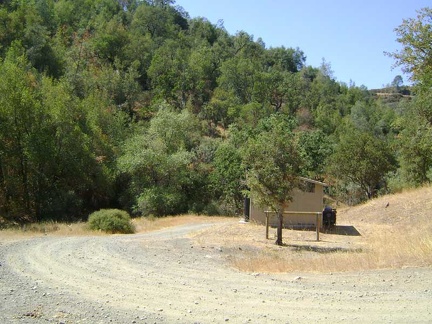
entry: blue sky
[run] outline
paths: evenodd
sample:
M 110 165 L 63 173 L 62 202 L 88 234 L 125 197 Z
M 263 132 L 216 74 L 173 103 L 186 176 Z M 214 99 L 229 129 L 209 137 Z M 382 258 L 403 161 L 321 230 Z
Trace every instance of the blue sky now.
M 302 0 L 298 1 L 288 0 L 284 1 L 280 0 L 177 0 L 176 5 L 182 6 L 192 17 L 205 17 L 215 25 L 221 18 L 224 22 L 224 27 L 232 35 L 241 30 L 253 35 L 255 40 L 261 36 L 267 47 L 299 47 L 307 57 L 306 64 L 319 68 L 323 59 L 330 64 L 336 81 L 348 83 L 352 80 L 357 86 L 364 85 L 369 89 L 379 88 L 392 82 L 396 75 L 402 75 L 405 84 L 409 84 L 409 77 L 403 74 L 399 68 L 393 69 L 394 59 L 383 54 L 384 51 L 393 52 L 400 49 L 394 29 L 403 23 L 403 19 L 415 18 L 419 9 L 432 6 L 431 1 L 421 0 L 353 0 Z

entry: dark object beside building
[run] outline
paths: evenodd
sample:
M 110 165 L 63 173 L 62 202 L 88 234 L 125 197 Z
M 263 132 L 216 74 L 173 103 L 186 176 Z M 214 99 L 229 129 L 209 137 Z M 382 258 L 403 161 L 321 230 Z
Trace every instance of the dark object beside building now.
M 337 215 L 336 209 L 334 209 L 328 206 L 326 206 L 323 211 L 323 227 L 326 228 L 331 228 L 335 226 L 336 222 L 336 213 Z

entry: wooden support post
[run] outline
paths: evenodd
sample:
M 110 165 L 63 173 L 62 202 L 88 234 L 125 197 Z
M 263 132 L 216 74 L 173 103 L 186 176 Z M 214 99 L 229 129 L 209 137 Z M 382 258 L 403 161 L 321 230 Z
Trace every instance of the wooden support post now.
M 320 228 L 320 213 L 316 213 L 316 240 L 318 241 L 320 240 L 319 236 Z
M 270 238 L 269 237 L 269 216 L 268 212 L 265 212 L 266 218 L 266 239 Z

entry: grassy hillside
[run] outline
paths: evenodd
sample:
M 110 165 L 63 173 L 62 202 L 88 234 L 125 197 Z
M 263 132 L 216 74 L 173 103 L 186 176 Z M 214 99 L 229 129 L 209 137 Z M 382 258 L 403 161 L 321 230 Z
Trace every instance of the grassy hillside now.
M 418 189 L 414 189 L 397 194 L 387 195 L 370 201 L 364 204 L 341 210 L 340 214 L 343 221 L 353 222 L 359 225 L 363 223 L 382 225 L 405 226 L 416 226 L 429 224 L 432 219 L 432 187 L 426 187 Z

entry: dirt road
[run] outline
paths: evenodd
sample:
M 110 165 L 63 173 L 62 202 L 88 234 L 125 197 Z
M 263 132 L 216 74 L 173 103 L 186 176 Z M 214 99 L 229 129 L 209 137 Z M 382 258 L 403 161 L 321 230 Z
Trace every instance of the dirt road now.
M 192 224 L 146 234 L 118 236 L 72 237 L 57 237 L 45 236 L 11 242 L 0 240 L 0 323 L 220 323 L 224 322 L 243 323 L 432 323 L 432 268 L 422 268 L 337 274 L 258 274 L 242 273 L 230 268 L 226 262 L 226 251 L 218 247 L 194 243 L 188 237 L 189 233 L 211 226 L 211 224 Z

